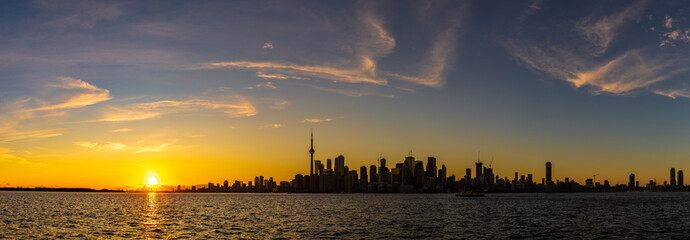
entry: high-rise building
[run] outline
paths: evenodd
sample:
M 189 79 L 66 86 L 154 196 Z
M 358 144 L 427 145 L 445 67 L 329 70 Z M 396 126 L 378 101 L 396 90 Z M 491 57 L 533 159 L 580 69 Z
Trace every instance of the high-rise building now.
M 329 157 L 329 159 L 327 159 L 327 165 L 326 170 L 330 172 L 332 169 L 333 171 L 332 166 L 332 161 Z
M 678 170 L 677 175 L 678 173 L 677 185 L 679 188 L 683 188 L 684 186 L 684 180 L 683 171 L 682 170 Z
M 360 169 L 360 180 L 361 184 L 365 184 L 365 186 L 368 182 L 368 177 L 367 170 L 366 166 L 361 166 Z
M 476 167 L 476 171 L 475 175 L 477 179 L 481 181 L 483 176 L 483 166 L 482 168 L 483 163 L 479 161 L 479 158 L 478 161 L 475 163 Z
M 428 157 L 428 159 L 426 167 L 426 176 L 436 178 L 437 176 L 436 158 L 434 157 Z
M 552 166 L 551 162 L 546 162 L 546 184 L 548 184 L 552 182 Z
M 670 171 L 670 182 L 671 188 L 675 188 L 676 186 L 676 177 L 675 168 L 671 168 Z
M 339 156 L 335 158 L 335 172 L 336 176 L 344 176 L 345 174 L 344 161 L 344 157 L 343 155 L 339 155 Z
M 407 177 L 408 179 L 412 179 L 414 172 L 415 162 L 415 158 L 412 156 L 407 156 L 405 159 L 404 164 L 408 165 L 407 166 L 407 171 L 404 171 L 404 174 L 408 175 Z
M 471 175 L 472 169 L 471 168 L 467 168 L 466 171 L 465 180 L 467 184 L 469 184 L 472 178 L 471 179 Z
M 634 188 L 636 185 L 635 178 L 635 174 L 631 173 L 629 176 L 629 180 L 628 187 L 630 188 Z
M 311 132 L 310 147 L 310 151 L 309 149 L 310 157 L 310 162 L 311 166 L 310 175 L 314 175 L 314 160 L 313 158 L 315 151 L 313 147 L 313 128 Z
M 370 181 L 368 182 L 372 183 L 372 184 L 377 182 L 377 169 L 375 165 L 371 165 L 370 168 L 370 173 L 369 175 Z

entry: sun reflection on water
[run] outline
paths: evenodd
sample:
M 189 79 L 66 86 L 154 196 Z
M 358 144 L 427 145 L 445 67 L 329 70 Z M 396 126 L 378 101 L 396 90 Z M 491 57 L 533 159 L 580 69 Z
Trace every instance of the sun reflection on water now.
M 159 219 L 160 217 L 158 213 L 158 203 L 159 201 L 158 196 L 155 192 L 151 192 L 147 194 L 146 208 L 144 210 L 144 220 L 143 224 L 145 228 L 145 235 L 147 239 L 154 238 L 157 234 L 161 232 Z

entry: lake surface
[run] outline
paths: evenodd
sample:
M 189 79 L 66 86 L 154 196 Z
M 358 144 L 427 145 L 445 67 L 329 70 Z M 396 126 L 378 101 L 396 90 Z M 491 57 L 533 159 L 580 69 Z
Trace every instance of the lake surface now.
M 656 239 L 688 238 L 690 234 L 690 193 L 594 193 L 550 194 L 490 194 L 482 198 L 462 198 L 449 194 L 229 194 L 159 193 L 153 194 L 111 193 L 4 192 L 0 192 L 0 238 L 108 238 L 244 238 L 255 239 L 278 238 L 300 239 L 311 238 L 344 238 L 353 239 L 392 238 L 474 239 L 479 238 L 527 238 L 550 239 L 573 238 L 581 239 L 600 238 Z

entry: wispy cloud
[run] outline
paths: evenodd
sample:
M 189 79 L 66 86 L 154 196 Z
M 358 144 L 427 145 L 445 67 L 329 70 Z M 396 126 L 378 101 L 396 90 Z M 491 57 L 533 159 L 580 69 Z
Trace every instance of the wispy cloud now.
M 109 142 L 101 143 L 84 141 L 80 142 L 75 142 L 74 145 L 94 150 L 100 152 L 126 152 L 134 154 L 151 152 L 172 151 L 187 149 L 195 146 L 196 145 L 188 146 L 173 146 L 177 140 L 175 140 L 171 142 L 166 142 L 154 145 L 143 145 L 140 143 L 136 143 L 132 145 L 128 145 L 123 143 L 117 142 Z
M 137 153 L 154 152 L 160 152 L 166 149 L 170 145 L 167 143 L 162 144 L 157 146 L 149 146 L 143 147 L 138 150 L 133 152 L 133 153 Z
M 416 66 L 414 74 L 385 71 L 378 69 L 377 61 L 393 52 L 396 46 L 396 40 L 392 33 L 387 28 L 387 23 L 380 15 L 375 12 L 375 3 L 363 2 L 357 6 L 356 20 L 353 27 L 355 31 L 342 41 L 346 45 L 341 47 L 346 50 L 350 58 L 343 58 L 339 56 L 333 61 L 316 60 L 311 62 L 325 62 L 325 64 L 299 64 L 288 61 L 243 61 L 209 62 L 196 65 L 192 70 L 215 69 L 244 69 L 257 71 L 257 77 L 271 79 L 321 79 L 334 82 L 351 83 L 364 83 L 384 86 L 389 84 L 388 79 L 382 76 L 392 77 L 396 79 L 424 86 L 439 88 L 444 85 L 443 74 L 447 67 L 449 58 L 454 52 L 463 12 L 455 10 L 444 12 L 443 16 L 448 16 L 447 27 L 435 32 L 429 53 Z M 445 6 L 435 6 L 443 10 Z M 423 17 L 430 17 L 435 14 Z
M 274 47 L 272 42 L 267 42 L 261 47 L 264 49 L 273 49 Z
M 276 88 L 274 84 L 271 82 L 266 82 L 264 83 L 260 83 L 253 86 L 247 87 L 247 89 L 252 90 L 250 89 L 261 88 L 267 88 L 274 89 Z
M 61 101 L 57 103 L 25 110 L 28 111 L 39 111 L 54 110 L 78 108 L 95 104 L 112 99 L 109 90 L 100 88 L 82 80 L 69 77 L 58 77 L 61 83 L 57 84 L 52 84 L 46 85 L 51 88 L 64 91 L 58 91 L 57 99 Z
M 666 15 L 668 16 L 665 16 L 665 20 L 664 27 L 668 29 L 672 28 L 673 26 L 673 20 L 670 16 Z
M 644 1 L 638 1 L 621 11 L 613 14 L 600 17 L 590 16 L 585 18 L 574 26 L 584 37 L 588 41 L 593 45 L 592 54 L 596 56 L 599 56 L 606 52 L 610 43 L 616 36 L 619 28 L 627 21 L 637 17 L 642 11 L 646 2 Z
M 581 87 L 587 85 L 594 86 L 597 93 L 606 92 L 617 94 L 623 94 L 639 88 L 647 87 L 651 85 L 665 80 L 674 75 L 687 70 L 687 66 L 674 69 L 674 65 L 678 66 L 678 63 L 662 57 L 658 58 L 646 58 L 638 51 L 629 51 L 624 54 L 608 62 L 589 71 L 577 72 L 573 73 L 574 77 L 566 79 L 577 87 Z
M 259 126 L 259 129 L 270 128 L 274 128 L 272 129 L 283 127 L 283 124 L 279 124 L 278 123 L 274 124 L 270 124 Z
M 321 90 L 322 91 L 340 94 L 352 97 L 373 96 L 377 96 L 389 98 L 395 98 L 395 94 L 388 94 L 375 91 L 374 90 L 370 88 L 358 89 L 342 89 L 330 88 L 312 85 L 307 85 L 315 89 Z
M 578 34 L 583 39 L 571 38 L 564 38 L 560 41 L 537 42 L 523 41 L 519 39 L 506 40 L 503 44 L 511 54 L 532 70 L 547 73 L 556 78 L 572 83 L 574 87 L 579 88 L 585 87 L 594 94 L 608 93 L 618 95 L 624 95 L 642 91 L 647 91 L 658 94 L 675 97 L 684 95 L 679 91 L 661 90 L 661 85 L 673 77 L 690 69 L 686 65 L 688 58 L 678 54 L 663 54 L 655 53 L 652 48 L 635 48 L 604 54 L 624 24 L 640 15 L 646 2 L 639 1 L 620 11 L 607 16 L 589 16 L 576 23 Z M 556 33 L 563 35 L 560 31 Z M 672 36 L 677 39 L 680 37 Z
M 339 82 L 360 83 L 371 83 L 381 85 L 387 84 L 386 79 L 376 77 L 371 75 L 371 68 L 375 67 L 373 61 L 370 59 L 363 58 L 361 64 L 361 68 L 349 69 L 345 69 L 323 66 L 315 66 L 301 65 L 273 62 L 248 62 L 244 61 L 236 62 L 219 62 L 202 64 L 192 69 L 217 69 L 230 68 L 251 69 L 279 71 L 293 71 L 297 73 L 309 76 L 321 78 Z
M 22 140 L 34 140 L 53 137 L 59 136 L 63 135 L 64 127 L 59 129 L 48 129 L 32 130 L 26 131 L 14 130 L 8 131 L 4 133 L 0 133 L 0 142 L 6 142 Z
M 133 129 L 125 128 L 121 128 L 123 129 L 116 129 L 111 131 L 114 133 L 130 132 L 134 130 Z
M 270 101 L 269 108 L 274 109 L 283 109 L 290 105 L 290 102 L 284 99 L 270 98 L 268 99 L 264 99 L 267 100 L 269 103 Z
M 322 119 L 314 118 L 307 118 L 303 120 L 302 119 L 302 123 L 313 123 L 326 122 L 331 121 L 334 119 L 332 118 L 326 118 Z
M 271 79 L 282 79 L 280 80 L 289 79 L 306 79 L 306 78 L 294 76 L 290 76 L 283 74 L 273 74 L 261 72 L 259 71 L 260 72 L 256 72 L 256 76 L 260 78 Z
M 457 10 L 454 14 L 450 14 L 448 21 L 448 26 L 435 36 L 431 50 L 426 59 L 422 64 L 417 76 L 411 76 L 394 73 L 386 73 L 387 75 L 395 78 L 413 83 L 436 88 L 442 87 L 445 83 L 443 76 L 448 63 L 448 59 L 452 56 L 455 51 L 457 40 L 461 26 L 461 18 L 463 15 L 461 10 Z
M 256 115 L 258 111 L 249 100 L 241 96 L 237 96 L 223 100 L 217 100 L 195 99 L 179 101 L 177 100 L 166 100 L 153 102 L 139 103 L 123 106 L 110 106 L 98 121 L 112 122 L 117 121 L 131 121 L 148 119 L 162 116 L 162 115 L 185 112 L 190 112 L 204 110 L 213 110 L 223 112 L 229 117 L 244 117 Z

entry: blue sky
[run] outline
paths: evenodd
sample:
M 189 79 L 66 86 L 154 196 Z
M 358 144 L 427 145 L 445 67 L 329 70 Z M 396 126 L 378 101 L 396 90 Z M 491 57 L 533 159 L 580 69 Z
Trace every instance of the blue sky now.
M 630 171 L 645 179 L 666 179 L 669 167 L 684 168 L 688 154 L 688 79 L 690 27 L 686 13 L 690 6 L 683 2 L 622 1 L 439 1 L 263 2 L 108 1 L 14 1 L 0 5 L 0 161 L 3 185 L 44 185 L 57 175 L 62 177 L 55 185 L 70 186 L 91 182 L 95 186 L 120 186 L 133 184 L 147 172 L 157 171 L 168 184 L 188 184 L 229 179 L 249 180 L 260 174 L 286 179 L 308 169 L 308 130 L 314 128 L 318 136 L 317 160 L 344 154 L 351 168 L 372 164 L 381 153 L 392 162 L 400 162 L 411 149 L 417 158 L 436 156 L 458 176 L 475 161 L 479 150 L 484 161 L 494 158 L 495 173 L 509 177 L 515 171 L 543 176 L 543 162 L 553 161 L 555 177 L 583 179 L 599 172 L 601 178 L 624 183 Z M 103 168 L 113 169 L 109 179 L 130 172 L 132 176 L 105 180 Z

